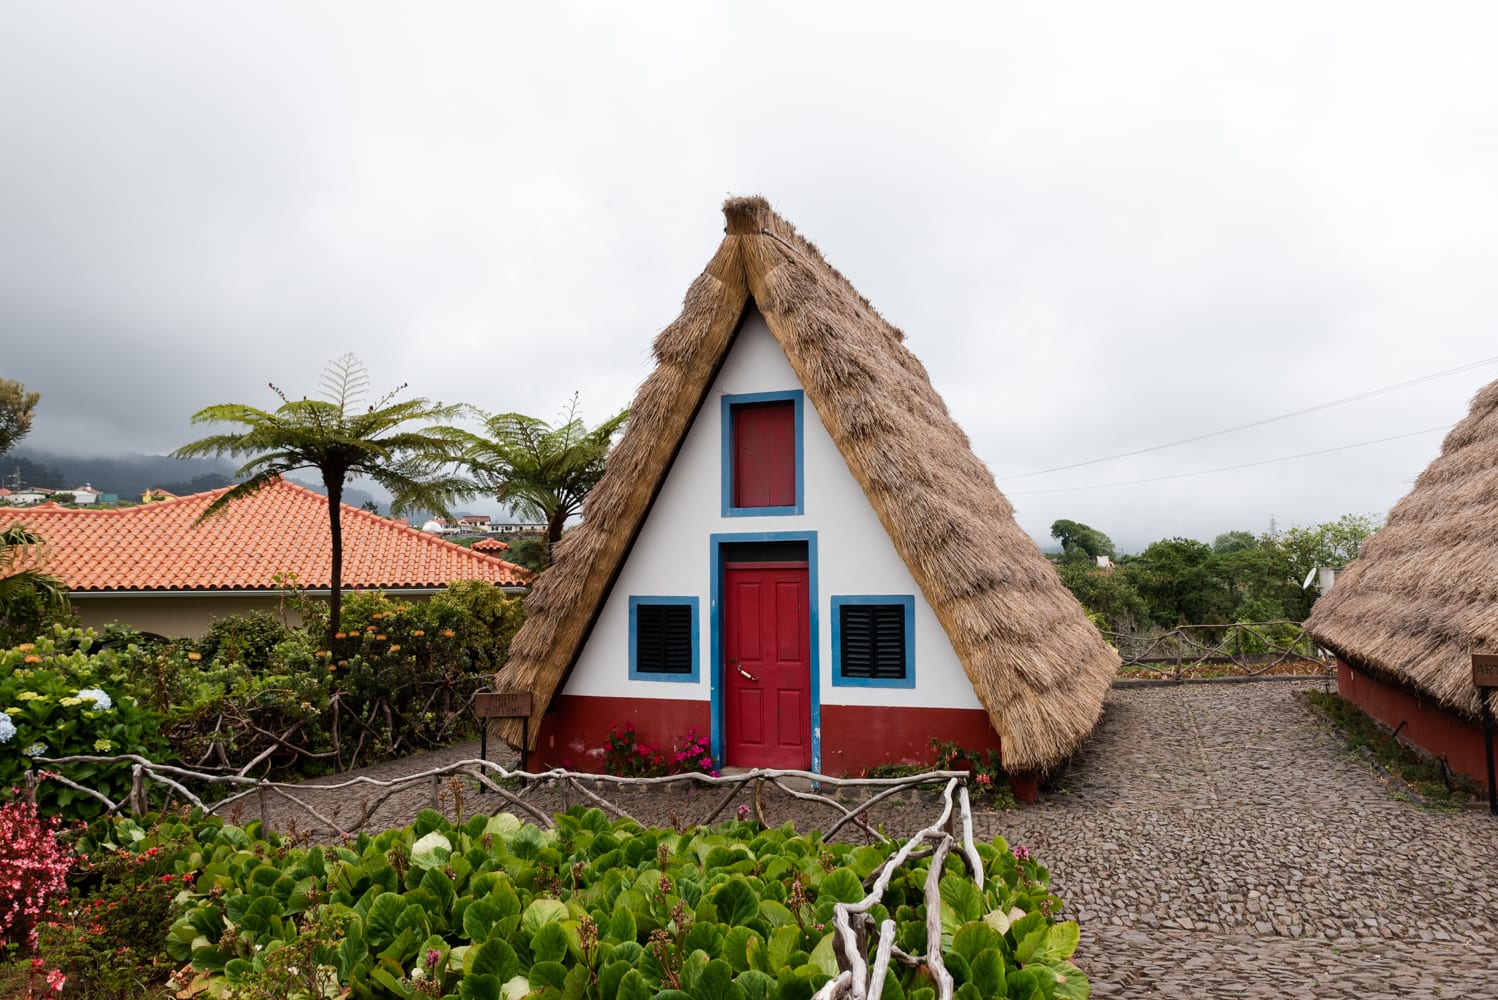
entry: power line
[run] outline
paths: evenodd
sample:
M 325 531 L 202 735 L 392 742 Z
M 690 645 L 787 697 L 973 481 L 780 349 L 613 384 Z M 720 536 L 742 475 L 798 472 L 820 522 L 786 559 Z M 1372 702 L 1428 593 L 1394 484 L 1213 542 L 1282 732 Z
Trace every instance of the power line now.
M 998 482 L 1008 482 L 1139 455 L 1191 443 L 1312 413 L 1453 375 L 1498 362 L 1498 355 L 1363 393 L 1235 426 L 1197 435 L 1167 443 L 1071 464 L 1011 476 L 999 477 Z
M 1008 493 L 1007 496 L 1026 496 L 1080 491 L 1159 482 L 1192 477 L 1277 463 L 1353 449 L 1450 429 L 1453 424 L 1378 439 L 1293 455 L 1215 468 L 1150 478 L 1073 487 Z

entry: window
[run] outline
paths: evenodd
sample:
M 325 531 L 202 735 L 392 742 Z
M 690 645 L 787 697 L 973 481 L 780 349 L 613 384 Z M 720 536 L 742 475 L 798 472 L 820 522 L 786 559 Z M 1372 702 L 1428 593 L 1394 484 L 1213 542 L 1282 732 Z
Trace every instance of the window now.
M 723 396 L 723 516 L 803 514 L 802 431 L 803 392 L 797 391 Z
M 698 597 L 640 597 L 632 596 L 629 600 L 629 675 L 632 680 L 694 682 L 699 679 Z
M 831 598 L 833 659 L 837 665 L 832 684 L 914 688 L 914 636 L 913 613 L 914 601 L 912 596 L 835 596 Z

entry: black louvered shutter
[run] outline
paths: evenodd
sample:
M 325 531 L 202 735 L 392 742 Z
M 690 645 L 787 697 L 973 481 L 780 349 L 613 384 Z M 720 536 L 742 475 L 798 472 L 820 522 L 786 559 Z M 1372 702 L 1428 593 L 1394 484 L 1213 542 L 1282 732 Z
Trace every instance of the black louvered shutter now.
M 907 667 L 905 656 L 905 608 L 901 605 L 874 605 L 842 604 L 840 610 L 841 673 L 844 677 L 887 680 L 905 680 Z
M 644 673 L 688 674 L 692 673 L 692 608 L 684 604 L 641 604 L 636 609 L 636 671 Z

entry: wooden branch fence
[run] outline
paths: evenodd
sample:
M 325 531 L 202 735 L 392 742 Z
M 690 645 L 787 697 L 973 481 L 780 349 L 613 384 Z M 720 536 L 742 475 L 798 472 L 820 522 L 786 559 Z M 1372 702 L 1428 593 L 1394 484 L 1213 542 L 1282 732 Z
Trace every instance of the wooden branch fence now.
M 1199 675 L 1256 677 L 1276 673 L 1294 673 L 1307 676 L 1332 675 L 1335 662 L 1306 635 L 1302 622 L 1271 621 L 1217 625 L 1184 625 L 1156 634 L 1104 632 L 1105 638 L 1120 651 L 1121 676 L 1147 676 L 1176 680 Z
M 30 780 L 52 780 L 103 803 L 107 814 L 142 814 L 183 802 L 212 815 L 253 800 L 265 833 L 270 831 L 273 800 L 306 816 L 335 836 L 347 838 L 362 832 L 378 808 L 395 795 L 425 785 L 431 808 L 439 807 L 444 781 L 471 779 L 481 791 L 491 793 L 544 828 L 555 827 L 551 814 L 535 801 L 547 790 L 559 791 L 565 801 L 587 802 L 617 817 L 645 824 L 602 793 L 605 788 L 617 791 L 696 785 L 724 791 L 699 818 L 679 817 L 687 825 L 710 825 L 736 800 L 749 806 L 758 821 L 767 826 L 762 795 L 769 786 L 790 797 L 833 810 L 837 818 L 823 834 L 829 838 L 849 824 L 876 840 L 888 843 L 889 838 L 869 824 L 864 815 L 870 807 L 925 785 L 966 781 L 968 771 L 935 771 L 898 778 L 836 778 L 802 770 L 758 769 L 722 776 L 693 773 L 656 777 L 622 777 L 554 769 L 540 772 L 514 771 L 490 760 L 470 759 L 387 780 L 358 774 L 339 781 L 287 783 L 236 774 L 210 773 L 152 761 L 139 755 L 38 757 L 38 763 L 55 766 L 76 763 L 129 764 L 132 772 L 131 791 L 118 802 L 53 770 L 32 774 Z M 358 788 L 367 789 L 376 797 L 362 801 L 360 817 L 346 828 L 306 799 Z M 209 801 L 192 790 L 191 786 L 230 786 L 234 791 L 223 799 Z M 160 802 L 153 799 L 153 785 L 160 786 Z
M 913 967 L 924 967 L 936 986 L 937 1000 L 953 1000 L 956 982 L 942 961 L 941 884 L 947 857 L 955 850 L 981 894 L 985 884 L 985 872 L 975 844 L 968 790 L 956 776 L 948 781 L 943 792 L 944 807 L 937 820 L 908 839 L 882 866 L 862 901 L 833 904 L 833 950 L 840 972 L 813 995 L 814 1000 L 877 1000 L 881 997 L 891 963 L 896 960 Z M 871 910 L 880 903 L 897 869 L 911 859 L 929 854 L 931 859 L 924 886 L 926 954 L 912 955 L 895 946 L 896 922 L 888 917 L 876 926 Z M 917 850 L 929 842 L 930 850 Z M 960 816 L 960 830 L 954 828 Z

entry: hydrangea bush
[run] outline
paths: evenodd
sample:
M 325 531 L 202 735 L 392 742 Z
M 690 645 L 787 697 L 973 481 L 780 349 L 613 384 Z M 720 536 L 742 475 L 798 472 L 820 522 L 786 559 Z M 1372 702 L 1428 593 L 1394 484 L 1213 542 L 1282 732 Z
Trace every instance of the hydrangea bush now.
M 109 756 L 134 753 L 156 758 L 165 749 L 156 714 L 125 693 L 134 660 L 113 650 L 93 650 L 91 637 L 68 633 L 0 651 L 0 786 L 19 785 L 26 771 L 42 769 L 36 758 L 78 755 Z M 36 790 L 37 805 L 43 813 L 64 813 L 71 819 L 90 819 L 104 811 L 100 801 L 56 782 L 43 782 Z M 117 800 L 130 789 L 130 765 L 87 762 L 67 765 L 66 772 L 70 778 Z

